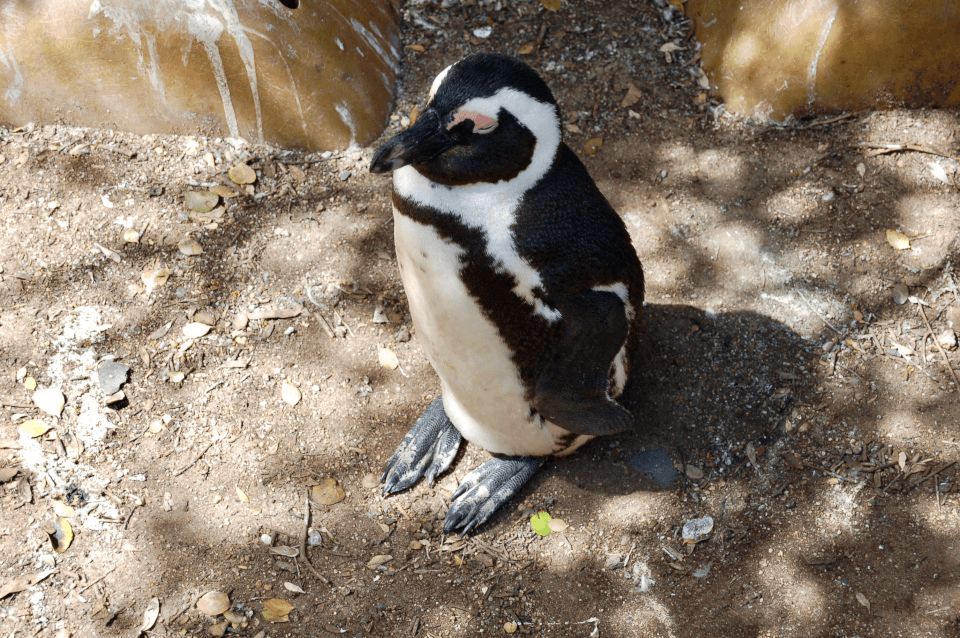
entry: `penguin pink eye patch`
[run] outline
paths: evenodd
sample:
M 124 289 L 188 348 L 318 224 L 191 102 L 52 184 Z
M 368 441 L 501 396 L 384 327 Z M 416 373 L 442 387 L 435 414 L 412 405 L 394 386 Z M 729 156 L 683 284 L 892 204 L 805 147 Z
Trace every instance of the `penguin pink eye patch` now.
M 497 127 L 498 121 L 480 113 L 466 110 L 461 110 L 456 112 L 453 121 L 447 127 L 448 130 L 465 120 L 471 120 L 474 124 L 473 133 L 484 134 L 492 131 Z

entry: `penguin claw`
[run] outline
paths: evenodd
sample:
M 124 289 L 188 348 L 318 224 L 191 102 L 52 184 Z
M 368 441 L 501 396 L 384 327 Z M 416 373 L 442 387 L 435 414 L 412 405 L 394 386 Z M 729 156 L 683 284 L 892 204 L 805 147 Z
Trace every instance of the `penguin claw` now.
M 435 478 L 449 468 L 459 448 L 462 438 L 443 410 L 442 400 L 438 396 L 404 437 L 397 449 L 388 461 L 381 478 L 384 484 L 383 496 L 410 488 L 421 478 L 426 478 L 429 484 L 433 485 Z
M 495 458 L 475 469 L 464 478 L 458 489 L 451 498 L 452 503 L 445 518 L 444 533 L 450 533 L 457 531 L 465 535 L 482 524 L 502 505 L 516 494 L 525 483 L 545 461 L 545 457 L 511 457 L 507 458 Z

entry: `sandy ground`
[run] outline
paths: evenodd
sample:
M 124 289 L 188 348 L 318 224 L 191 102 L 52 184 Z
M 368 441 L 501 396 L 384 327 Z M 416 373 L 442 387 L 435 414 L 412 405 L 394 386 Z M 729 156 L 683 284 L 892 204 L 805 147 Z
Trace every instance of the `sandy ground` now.
M 398 132 L 438 71 L 471 50 L 525 51 L 555 91 L 567 125 L 565 136 L 626 222 L 647 273 L 644 339 L 625 400 L 636 416 L 635 432 L 594 441 L 572 457 L 551 461 L 478 534 L 465 539 L 441 534 L 447 496 L 486 453 L 468 445 L 440 484 L 382 498 L 375 485 L 386 459 L 439 388 L 413 330 L 393 255 L 389 180 L 365 172 L 374 147 L 316 156 L 193 135 L 140 136 L 44 123 L 0 131 L 0 478 L 0 625 L 4 636 L 136 636 L 159 604 L 147 636 L 472 636 L 518 633 L 551 636 L 960 636 L 960 539 L 958 390 L 943 359 L 960 369 L 953 330 L 960 330 L 956 267 L 960 216 L 955 110 L 891 111 L 773 126 L 741 121 L 701 92 L 683 19 L 646 4 L 612 8 L 590 1 L 551 15 L 526 2 L 511 6 L 408 4 L 404 9 L 407 54 L 396 117 L 382 139 Z M 663 488 L 635 468 L 638 453 L 660 449 L 685 473 Z M 109 405 L 103 389 L 108 361 L 130 366 L 122 391 Z M 58 419 L 35 406 L 33 387 L 61 391 L 66 404 Z M 540 510 L 566 522 L 568 529 L 539 537 L 529 519 Z M 225 593 L 230 611 L 207 617 L 196 608 L 199 595 Z M 189 210 L 187 193 L 219 190 L 218 206 L 205 214 Z M 714 523 L 700 543 L 683 543 L 683 524 L 706 515 Z M 227 174 L 239 162 L 255 168 L 256 182 L 240 187 Z M 876 145 L 908 143 L 920 150 L 876 154 Z M 907 235 L 910 247 L 899 251 L 888 242 L 888 229 Z M 683 48 L 668 61 L 660 46 L 671 40 Z M 300 391 L 296 406 L 284 400 L 284 384 Z M 314 495 L 309 534 L 304 519 L 307 493 Z M 584 153 L 591 138 L 604 140 L 598 153 Z M 636 101 L 622 107 L 633 83 Z

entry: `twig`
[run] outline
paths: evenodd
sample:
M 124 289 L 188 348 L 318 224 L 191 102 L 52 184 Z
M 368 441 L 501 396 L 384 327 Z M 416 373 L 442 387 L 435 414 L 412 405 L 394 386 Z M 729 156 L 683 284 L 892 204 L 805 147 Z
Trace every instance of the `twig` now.
M 829 322 L 826 319 L 819 311 L 814 308 L 799 289 L 795 289 L 795 291 L 812 311 L 823 321 L 823 323 L 829 327 L 839 335 L 843 337 L 843 333 Z
M 8 407 L 22 409 L 32 409 L 37 406 L 31 405 L 27 405 L 2 402 L 4 403 L 0 403 L 4 407 Z
M 304 521 L 303 529 L 300 540 L 300 554 L 307 567 L 314 577 L 328 585 L 332 585 L 331 581 L 325 577 L 318 571 L 314 567 L 310 561 L 307 552 L 307 542 L 311 513 L 309 495 L 309 489 L 305 498 Z
M 827 119 L 814 122 L 803 126 L 797 127 L 793 130 L 803 130 L 818 126 L 829 124 L 846 119 L 853 117 L 857 113 L 852 112 L 846 114 Z
M 98 578 L 88 584 L 84 587 L 80 589 L 78 593 L 82 593 L 91 587 L 100 582 L 118 567 L 114 566 Z
M 889 144 L 861 143 L 859 147 L 873 149 L 864 153 L 869 157 L 873 157 L 894 152 L 911 151 L 934 155 L 956 161 L 960 161 L 960 157 L 953 156 L 930 148 L 925 146 L 911 143 L 903 144 Z
M 918 303 L 917 306 L 920 314 L 923 319 L 931 338 L 934 342 L 943 357 L 945 364 L 953 379 L 956 388 L 960 391 L 960 382 L 951 366 L 949 359 L 933 332 L 922 305 Z
M 347 325 L 340 314 L 334 309 L 333 311 L 334 317 L 338 322 L 346 328 L 350 335 L 355 337 L 356 335 L 349 325 Z
M 547 25 L 545 21 L 541 26 L 541 27 L 536 43 L 535 50 L 534 48 L 534 53 L 538 52 L 542 45 L 547 31 Z
M 953 461 L 934 471 L 906 489 L 904 493 L 908 493 L 923 483 L 932 478 L 940 474 L 946 470 L 950 468 L 957 463 L 957 461 Z
M 131 519 L 138 507 L 138 506 L 135 502 L 131 510 L 128 514 L 123 524 L 123 529 L 126 530 Z
M 203 449 L 193 461 L 184 467 L 179 470 L 175 471 L 171 476 L 178 476 L 180 475 L 195 465 L 202 457 L 214 444 L 214 442 L 211 442 Z

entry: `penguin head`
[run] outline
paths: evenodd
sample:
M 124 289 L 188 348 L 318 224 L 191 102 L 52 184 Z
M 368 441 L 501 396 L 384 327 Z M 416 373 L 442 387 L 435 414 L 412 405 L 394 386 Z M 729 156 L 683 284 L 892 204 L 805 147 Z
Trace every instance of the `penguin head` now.
M 492 54 L 474 54 L 448 67 L 436 77 L 431 88 L 426 108 L 413 125 L 390 140 L 376 152 L 370 167 L 372 173 L 385 173 L 409 166 L 433 182 L 447 186 L 462 186 L 481 183 L 511 182 L 521 175 L 525 182 L 538 180 L 550 168 L 560 142 L 560 120 L 558 106 L 546 83 L 526 64 L 508 56 Z

